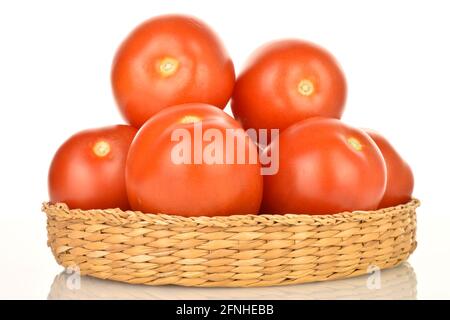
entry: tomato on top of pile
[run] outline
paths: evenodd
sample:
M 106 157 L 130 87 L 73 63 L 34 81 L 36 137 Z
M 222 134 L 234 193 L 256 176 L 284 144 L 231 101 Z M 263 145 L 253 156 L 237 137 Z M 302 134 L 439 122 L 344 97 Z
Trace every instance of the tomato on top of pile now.
M 220 39 L 208 25 L 194 17 L 178 15 L 163 15 L 146 21 L 133 30 L 120 46 L 113 61 L 111 77 L 113 93 L 119 110 L 129 125 L 119 125 L 82 131 L 69 138 L 56 152 L 49 170 L 49 193 L 51 202 L 65 202 L 70 208 L 93 209 L 118 208 L 153 213 L 162 213 L 189 216 L 209 216 L 243 214 L 331 214 L 345 211 L 370 210 L 403 204 L 411 199 L 414 181 L 411 169 L 389 142 L 375 131 L 352 127 L 339 120 L 344 110 L 347 91 L 345 76 L 336 59 L 325 49 L 305 41 L 293 39 L 270 42 L 256 50 L 236 78 L 232 60 Z M 234 118 L 222 111 L 230 100 Z

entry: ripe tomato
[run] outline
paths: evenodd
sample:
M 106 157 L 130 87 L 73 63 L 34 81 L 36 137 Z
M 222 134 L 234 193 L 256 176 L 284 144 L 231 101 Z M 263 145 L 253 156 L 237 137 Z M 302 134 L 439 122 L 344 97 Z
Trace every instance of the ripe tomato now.
M 264 152 L 273 152 L 279 148 L 279 169 L 277 174 L 264 176 L 264 184 L 263 209 L 264 213 L 281 213 L 331 214 L 344 211 L 363 210 L 372 210 L 377 208 L 386 188 L 386 166 L 380 151 L 371 138 L 363 131 L 346 125 L 339 120 L 321 118 L 307 120 L 293 125 L 281 133 L 278 140 L 273 141 Z
M 310 43 L 298 40 L 284 40 L 267 44 L 256 51 L 244 69 L 237 78 L 231 104 L 233 114 L 242 124 L 244 128 L 267 129 L 278 129 L 282 130 L 301 120 L 316 116 L 340 118 L 343 111 L 346 97 L 346 82 L 344 75 L 335 59 L 325 50 Z
M 59 148 L 54 157 L 50 167 L 48 181 L 50 199 L 51 203 L 64 202 L 71 208 L 92 209 L 120 208 L 125 210 L 129 208 L 125 185 L 125 166 L 127 153 L 132 140 L 137 131 L 134 127 L 124 125 L 106 127 L 82 131 L 72 136 Z
M 414 186 L 414 180 L 413 173 L 409 165 L 404 161 L 400 155 L 389 142 L 389 141 L 380 134 L 372 130 L 365 129 L 365 130 L 375 142 L 379 148 L 385 160 L 387 169 L 387 181 L 386 190 L 382 199 L 379 205 L 379 208 L 383 208 L 403 204 L 410 201 Z
M 195 104 L 187 104 L 166 108 L 151 118 L 142 126 L 132 144 L 128 156 L 126 170 L 126 183 L 130 204 L 133 209 L 149 213 L 163 213 L 187 216 L 215 216 L 235 214 L 258 214 L 262 197 L 263 181 L 260 171 L 261 167 L 257 157 L 255 162 L 238 163 L 236 159 L 240 150 L 244 152 L 249 160 L 248 153 L 257 154 L 257 149 L 238 122 L 216 107 L 199 103 Z M 228 148 L 223 142 L 228 130 L 235 130 L 237 143 Z M 221 157 L 230 156 L 231 162 L 208 162 L 205 155 L 209 153 Z M 177 149 L 182 141 L 189 144 L 185 150 Z M 172 138 L 181 132 L 187 135 L 182 139 Z M 205 138 L 214 131 L 220 137 Z M 183 162 L 174 158 L 181 154 L 185 157 Z M 211 146 L 217 142 L 218 146 L 213 152 Z
M 192 17 L 177 15 L 165 15 L 148 20 L 136 28 L 125 40 L 120 47 L 114 59 L 112 70 L 112 87 L 119 109 L 126 120 L 135 127 L 139 127 L 150 117 L 165 107 L 183 103 L 196 102 L 208 103 L 223 109 L 231 96 L 235 80 L 234 66 L 226 50 L 218 37 L 206 24 Z

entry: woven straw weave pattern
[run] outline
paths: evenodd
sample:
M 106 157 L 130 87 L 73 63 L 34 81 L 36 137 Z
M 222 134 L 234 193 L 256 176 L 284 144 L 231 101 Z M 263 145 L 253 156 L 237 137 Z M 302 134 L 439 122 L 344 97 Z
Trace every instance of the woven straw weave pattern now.
M 359 211 L 328 215 L 238 215 L 226 217 L 185 217 L 111 209 L 105 210 L 86 210 L 70 209 L 64 204 L 44 204 L 42 209 L 47 215 L 48 244 L 58 263 L 65 267 L 77 266 L 83 275 L 137 284 L 158 285 L 173 284 L 187 286 L 216 286 L 239 287 L 283 285 L 344 278 L 365 274 L 369 267 L 373 265 L 382 269 L 393 267 L 406 260 L 416 247 L 416 209 L 420 202 L 414 199 L 406 204 L 374 211 Z
M 371 282 L 372 274 L 358 276 L 343 280 L 325 281 L 298 285 L 265 287 L 263 291 L 260 287 L 242 288 L 218 288 L 184 287 L 180 290 L 178 286 L 153 286 L 133 285 L 90 277 L 81 277 L 79 281 L 80 286 L 74 290 L 73 274 L 63 271 L 55 277 L 48 296 L 48 300 L 74 300 L 123 299 L 131 300 L 135 299 L 158 300 L 195 300 L 199 299 L 206 300 L 228 299 L 265 300 L 295 300 L 346 299 L 359 300 L 363 299 L 406 300 L 417 299 L 417 282 L 414 270 L 406 261 L 397 267 L 382 271 L 378 280 L 380 286 L 372 287 L 375 283 Z

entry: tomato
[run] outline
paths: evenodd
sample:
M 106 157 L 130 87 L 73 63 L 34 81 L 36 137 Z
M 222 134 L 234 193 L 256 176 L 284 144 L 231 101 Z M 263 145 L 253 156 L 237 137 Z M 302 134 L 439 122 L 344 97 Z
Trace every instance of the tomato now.
M 379 148 L 385 160 L 387 169 L 387 184 L 385 193 L 379 205 L 379 208 L 383 208 L 403 204 L 409 201 L 411 198 L 414 186 L 414 180 L 413 173 L 410 166 L 403 160 L 401 156 L 389 142 L 387 139 L 380 134 L 372 130 L 366 129 L 365 130 L 375 142 Z
M 59 148 L 54 157 L 50 167 L 48 181 L 50 199 L 51 203 L 64 202 L 71 208 L 92 209 L 120 208 L 124 210 L 129 209 L 128 201 L 125 186 L 125 168 L 127 153 L 132 140 L 137 132 L 135 128 L 125 125 L 118 125 L 82 131 L 72 136 Z
M 279 140 L 275 140 L 266 148 L 265 153 L 279 151 L 279 169 L 276 174 L 264 176 L 263 213 L 329 214 L 346 211 L 377 209 L 386 188 L 386 166 L 380 150 L 369 136 L 362 130 L 350 127 L 339 120 L 322 118 L 306 120 L 293 125 L 279 134 Z
M 344 75 L 335 59 L 325 50 L 313 44 L 298 40 L 283 40 L 264 45 L 254 53 L 242 72 L 238 76 L 232 98 L 231 105 L 234 116 L 241 122 L 244 128 L 264 129 L 278 129 L 282 130 L 297 122 L 311 117 L 320 116 L 334 118 L 340 118 L 343 111 L 346 98 L 346 81 Z
M 235 80 L 234 66 L 223 44 L 213 31 L 203 22 L 193 17 L 178 15 L 164 15 L 148 20 L 136 28 L 124 41 L 120 47 L 114 59 L 111 78 L 114 95 L 120 110 L 125 119 L 135 127 L 139 127 L 150 117 L 165 107 L 183 103 L 196 102 L 208 103 L 223 109 L 231 96 Z
M 263 181 L 260 171 L 261 167 L 257 157 L 255 162 L 249 161 L 249 153 L 258 155 L 256 147 L 242 128 L 238 122 L 219 109 L 210 105 L 195 103 L 197 104 L 187 104 L 166 108 L 151 118 L 142 126 L 132 144 L 128 156 L 126 170 L 126 182 L 130 204 L 133 209 L 149 213 L 162 213 L 189 216 L 216 216 L 236 214 L 258 214 L 262 197 Z M 235 133 L 235 143 L 227 148 L 224 138 L 228 129 Z M 247 160 L 240 163 L 237 158 L 240 151 L 244 153 Z M 206 154 L 217 155 L 218 159 L 207 159 Z M 187 143 L 187 147 L 183 150 L 179 148 L 182 142 Z M 214 139 L 205 135 L 215 133 Z M 184 134 L 184 138 L 177 138 L 179 133 Z M 230 156 L 230 161 L 223 160 L 225 156 Z M 217 148 L 211 149 L 217 141 Z M 182 162 L 177 156 L 183 155 Z

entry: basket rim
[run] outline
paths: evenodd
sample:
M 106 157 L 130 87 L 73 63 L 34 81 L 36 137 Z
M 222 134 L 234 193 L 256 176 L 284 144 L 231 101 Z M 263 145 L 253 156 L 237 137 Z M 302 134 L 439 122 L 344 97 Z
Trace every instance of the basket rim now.
M 266 225 L 314 225 L 318 226 L 323 225 L 338 224 L 346 222 L 362 222 L 372 220 L 378 220 L 390 215 L 394 214 L 399 210 L 414 210 L 420 206 L 420 201 L 413 197 L 409 202 L 395 206 L 379 209 L 378 210 L 345 212 L 333 214 L 321 215 L 297 214 L 271 214 L 251 215 L 211 216 L 213 217 L 202 216 L 186 217 L 182 216 L 157 213 L 144 213 L 140 211 L 122 210 L 118 208 L 106 209 L 91 209 L 87 210 L 77 209 L 71 209 L 64 203 L 56 203 L 44 202 L 41 209 L 49 217 L 57 218 L 63 220 L 80 220 L 117 225 L 123 225 L 133 223 L 139 223 L 176 226 L 199 225 L 223 227 L 263 224 Z

